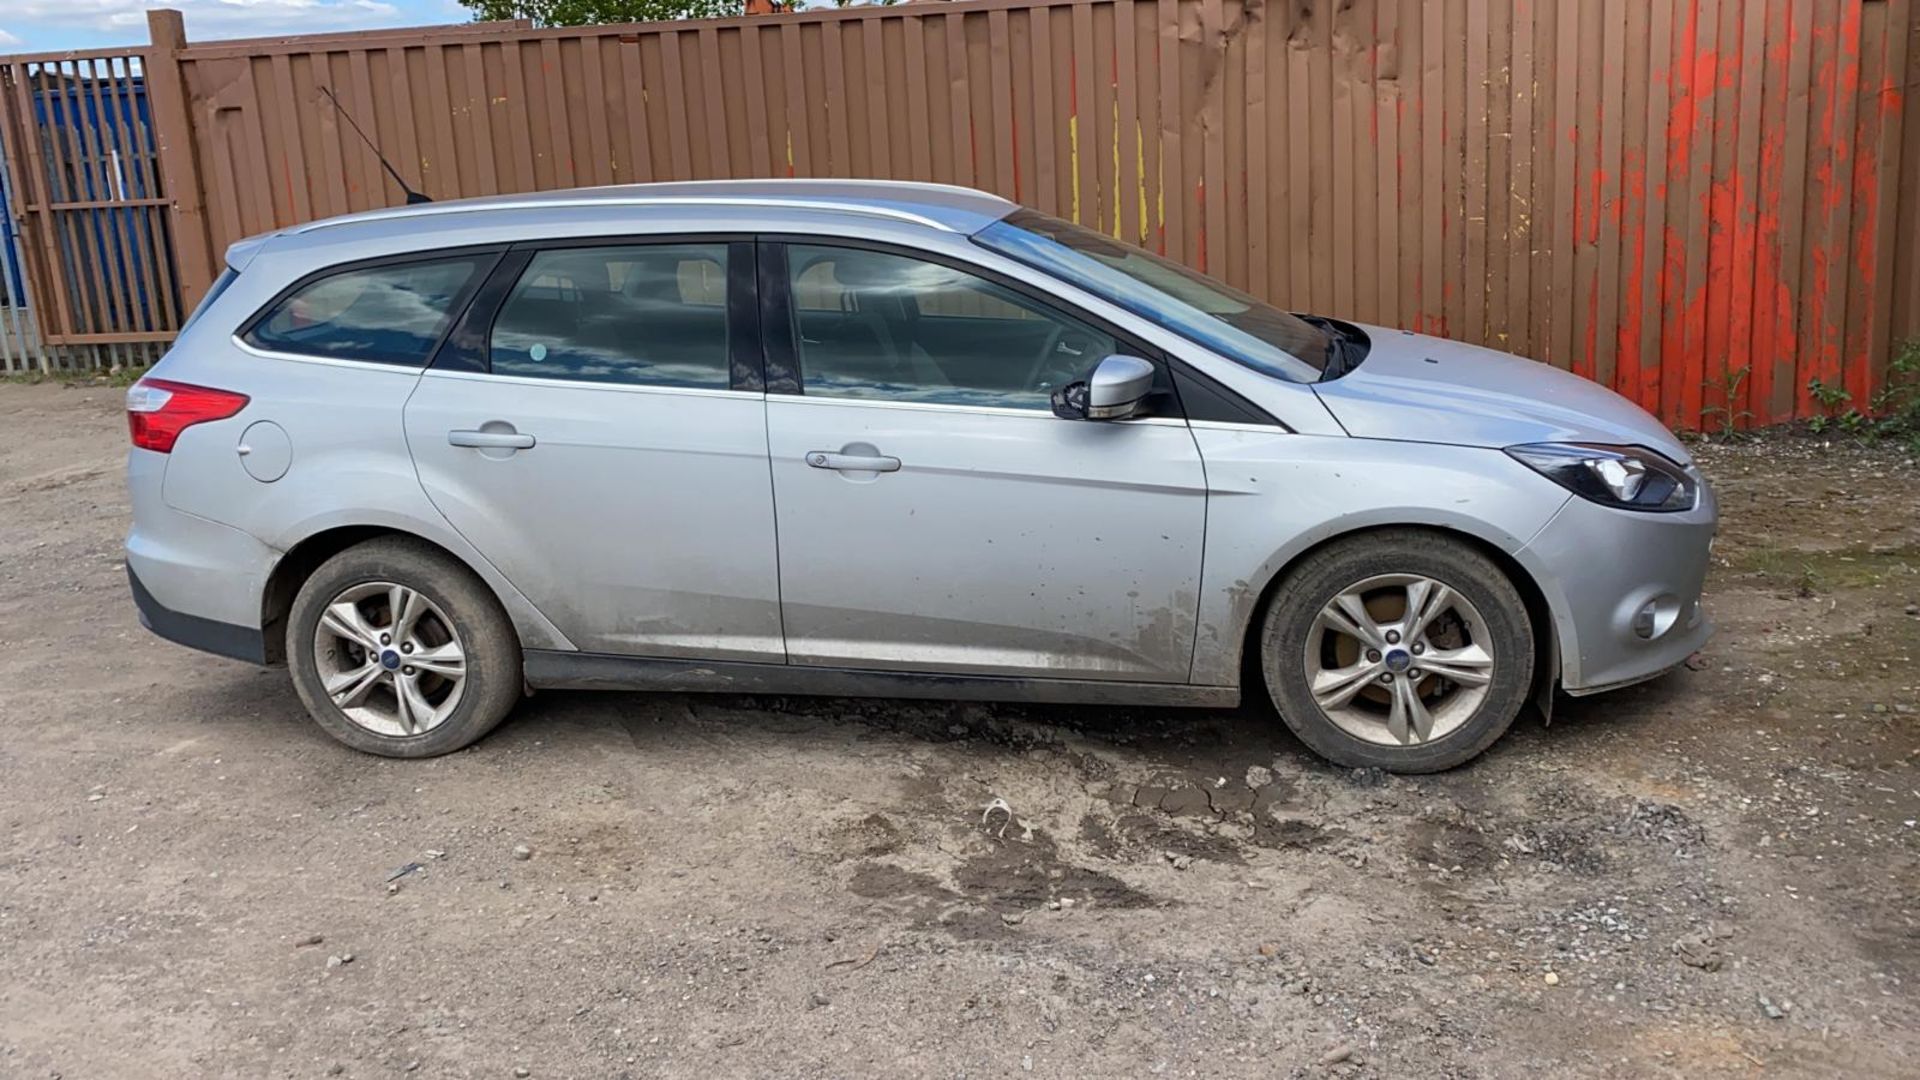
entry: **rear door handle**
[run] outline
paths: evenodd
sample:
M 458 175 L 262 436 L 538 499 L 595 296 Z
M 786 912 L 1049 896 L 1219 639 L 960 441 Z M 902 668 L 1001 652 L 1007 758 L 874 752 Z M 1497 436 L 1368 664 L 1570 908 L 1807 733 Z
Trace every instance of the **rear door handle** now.
M 807 464 L 812 467 L 840 471 L 893 472 L 900 470 L 901 461 L 896 457 L 882 455 L 862 455 L 823 451 L 811 451 L 806 456 Z
M 448 444 L 457 447 L 492 449 L 529 449 L 537 445 L 534 435 L 509 431 L 453 430 L 448 433 Z

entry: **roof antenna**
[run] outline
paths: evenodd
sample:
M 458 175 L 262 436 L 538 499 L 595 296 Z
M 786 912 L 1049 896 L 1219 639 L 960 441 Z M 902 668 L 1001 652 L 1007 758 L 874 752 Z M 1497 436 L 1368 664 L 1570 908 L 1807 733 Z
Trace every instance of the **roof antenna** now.
M 407 205 L 413 205 L 431 203 L 431 198 L 411 188 L 399 174 L 373 141 L 359 126 L 339 102 L 329 87 L 323 85 L 318 87 L 340 115 L 373 152 L 387 173 L 405 194 Z

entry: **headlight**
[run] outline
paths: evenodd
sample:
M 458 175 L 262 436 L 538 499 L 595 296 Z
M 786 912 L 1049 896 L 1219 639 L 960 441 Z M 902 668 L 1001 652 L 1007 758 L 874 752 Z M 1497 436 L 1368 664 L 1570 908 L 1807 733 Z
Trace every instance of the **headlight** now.
M 1651 512 L 1673 512 L 1689 510 L 1697 503 L 1697 485 L 1681 466 L 1643 447 L 1547 443 L 1508 447 L 1505 453 L 1584 498 L 1604 505 Z

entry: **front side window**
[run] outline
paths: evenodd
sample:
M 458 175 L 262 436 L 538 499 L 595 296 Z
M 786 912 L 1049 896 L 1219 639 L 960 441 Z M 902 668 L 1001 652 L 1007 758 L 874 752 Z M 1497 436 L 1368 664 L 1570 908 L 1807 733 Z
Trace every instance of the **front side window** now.
M 497 374 L 632 385 L 724 389 L 730 386 L 726 259 L 727 244 L 660 244 L 549 250 L 536 254 L 500 308 L 489 341 L 491 370 Z
M 1118 351 L 1113 337 L 987 280 L 950 267 L 905 256 L 851 248 L 791 244 L 788 253 L 794 334 L 805 395 L 1049 410 L 1054 389 L 1085 377 L 1101 358 Z
M 458 304 L 495 256 L 489 253 L 373 266 L 340 271 L 309 282 L 278 302 L 249 329 L 246 340 L 258 348 L 299 355 L 423 366 L 446 329 Z

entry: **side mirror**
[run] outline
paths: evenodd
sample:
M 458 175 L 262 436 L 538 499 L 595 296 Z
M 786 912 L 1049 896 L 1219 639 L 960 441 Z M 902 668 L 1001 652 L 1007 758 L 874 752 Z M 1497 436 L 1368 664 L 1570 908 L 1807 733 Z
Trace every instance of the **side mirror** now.
M 1055 391 L 1052 397 L 1054 415 L 1064 419 L 1115 420 L 1131 417 L 1151 391 L 1155 374 L 1153 363 L 1137 357 L 1115 354 L 1101 360 L 1086 380 L 1069 384 Z

